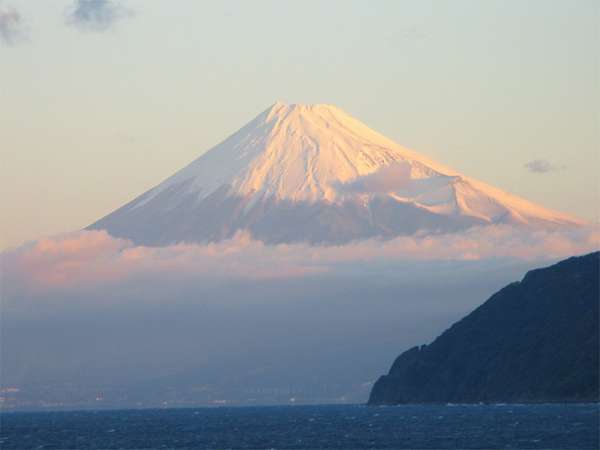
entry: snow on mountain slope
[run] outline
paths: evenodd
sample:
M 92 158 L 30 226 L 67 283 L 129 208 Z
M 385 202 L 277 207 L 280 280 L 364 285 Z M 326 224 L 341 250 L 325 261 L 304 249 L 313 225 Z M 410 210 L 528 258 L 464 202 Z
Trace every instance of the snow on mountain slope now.
M 401 234 L 454 231 L 475 225 L 501 223 L 539 227 L 577 226 L 580 221 L 565 214 L 549 210 L 468 177 L 403 147 L 374 131 L 332 105 L 289 105 L 277 102 L 227 139 L 157 186 L 89 227 L 104 228 L 114 235 L 129 238 L 138 243 L 159 245 L 183 241 L 213 241 L 229 237 L 239 230 L 249 230 L 255 237 L 270 242 L 288 242 L 301 241 L 335 243 L 376 236 L 389 237 Z

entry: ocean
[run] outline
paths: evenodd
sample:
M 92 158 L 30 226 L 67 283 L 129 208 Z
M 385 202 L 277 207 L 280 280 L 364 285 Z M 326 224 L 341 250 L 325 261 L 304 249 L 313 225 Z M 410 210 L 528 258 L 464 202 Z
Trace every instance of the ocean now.
M 410 405 L 383 407 L 370 407 L 362 405 L 237 407 L 136 410 L 5 412 L 0 415 L 0 448 L 5 449 L 596 449 L 600 448 L 600 417 L 598 404 L 544 404 L 528 405 L 508 404 L 504 405 Z

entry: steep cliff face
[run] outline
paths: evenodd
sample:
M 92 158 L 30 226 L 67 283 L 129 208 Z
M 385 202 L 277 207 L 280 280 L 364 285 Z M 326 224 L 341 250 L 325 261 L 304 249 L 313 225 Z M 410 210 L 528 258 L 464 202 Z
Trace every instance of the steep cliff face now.
M 600 251 L 580 257 L 573 257 L 549 267 L 528 272 L 522 281 L 508 285 L 467 316 L 455 324 L 430 344 L 412 348 L 399 356 L 394 363 L 388 375 L 382 376 L 372 388 L 369 404 L 391 404 L 437 402 L 541 402 L 564 401 L 598 401 L 600 396 L 599 345 Z

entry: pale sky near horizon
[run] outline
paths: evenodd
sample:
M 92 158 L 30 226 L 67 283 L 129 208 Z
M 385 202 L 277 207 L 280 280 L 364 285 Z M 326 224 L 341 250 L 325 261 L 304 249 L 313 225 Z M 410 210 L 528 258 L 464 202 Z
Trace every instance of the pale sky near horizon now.
M 112 2 L 125 8 L 97 23 L 72 16 L 75 0 L 0 0 L 0 203 L 2 207 L 0 250 L 40 236 L 80 229 L 144 192 L 228 136 L 278 99 L 301 103 L 333 103 L 388 137 L 468 175 L 549 207 L 595 221 L 599 218 L 600 117 L 599 4 L 596 0 L 562 1 L 382 1 L 222 2 L 127 0 Z

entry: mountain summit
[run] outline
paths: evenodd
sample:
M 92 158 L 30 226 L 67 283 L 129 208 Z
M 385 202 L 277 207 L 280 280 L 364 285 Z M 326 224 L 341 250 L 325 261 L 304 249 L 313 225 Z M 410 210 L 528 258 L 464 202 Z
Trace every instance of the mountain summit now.
M 105 229 L 114 236 L 129 238 L 138 244 L 161 245 L 179 242 L 207 242 L 229 238 L 239 230 L 247 230 L 256 238 L 271 243 L 307 241 L 313 243 L 339 243 L 376 236 L 385 237 L 422 232 L 448 232 L 479 225 L 503 223 L 541 228 L 554 228 L 581 224 L 578 220 L 565 214 L 549 210 L 470 178 L 403 147 L 373 130 L 334 106 L 321 104 L 314 105 L 288 104 L 277 102 L 231 136 L 158 185 L 89 227 L 93 229 Z

